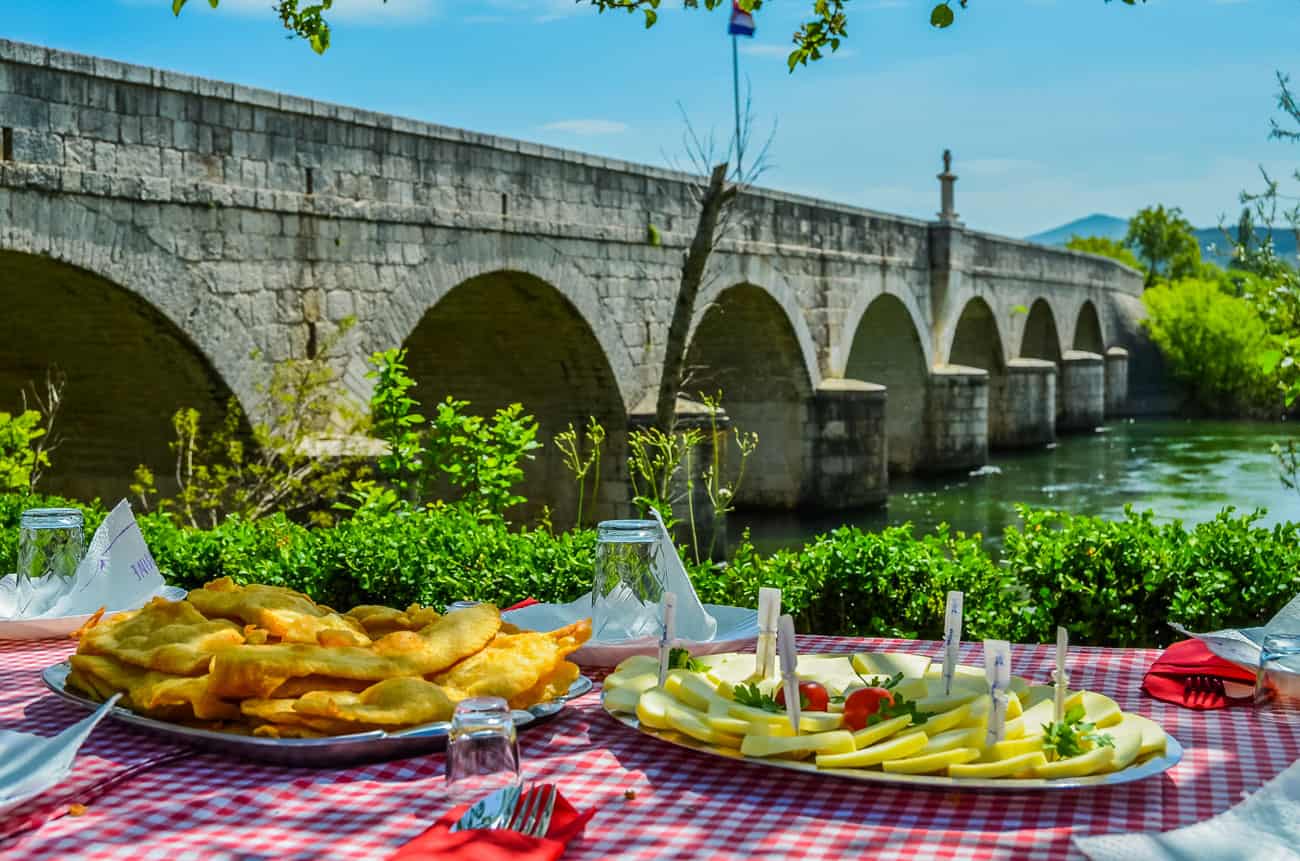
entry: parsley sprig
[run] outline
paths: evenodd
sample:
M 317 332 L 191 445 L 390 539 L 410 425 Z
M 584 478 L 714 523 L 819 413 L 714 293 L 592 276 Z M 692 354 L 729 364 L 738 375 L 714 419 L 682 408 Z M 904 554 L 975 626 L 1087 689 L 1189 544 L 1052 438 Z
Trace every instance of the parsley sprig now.
M 672 648 L 669 652 L 669 656 L 668 669 L 682 669 L 691 671 L 702 672 L 706 670 L 705 665 L 701 662 L 694 659 L 688 649 L 684 648 Z
M 915 702 L 907 699 L 895 689 L 904 678 L 903 673 L 899 672 L 887 678 L 873 677 L 868 681 L 854 666 L 855 675 L 868 687 L 879 687 L 889 691 L 893 697 L 893 702 L 881 702 L 876 712 L 866 718 L 866 726 L 870 726 L 905 715 L 909 715 L 913 726 L 924 724 L 930 715 L 918 711 Z
M 755 682 L 747 685 L 743 684 L 733 686 L 734 701 L 739 704 L 775 713 L 785 713 L 785 708 L 778 704 L 773 696 L 763 693 Z
M 1066 711 L 1063 720 L 1043 725 L 1044 734 L 1043 749 L 1055 759 L 1064 759 L 1079 755 L 1096 747 L 1114 746 L 1114 740 L 1109 734 L 1097 732 L 1094 723 L 1084 721 L 1086 714 L 1084 707 L 1077 704 Z

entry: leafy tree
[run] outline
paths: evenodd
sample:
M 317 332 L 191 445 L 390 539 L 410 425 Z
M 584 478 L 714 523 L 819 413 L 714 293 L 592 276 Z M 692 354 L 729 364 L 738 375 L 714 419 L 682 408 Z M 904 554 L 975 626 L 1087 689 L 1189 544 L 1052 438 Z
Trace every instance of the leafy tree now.
M 1085 237 L 1074 235 L 1065 245 L 1069 249 L 1108 257 L 1139 271 L 1145 271 L 1145 267 L 1127 246 L 1122 242 L 1104 237 L 1090 236 Z
M 1130 220 L 1124 244 L 1139 251 L 1147 269 L 1146 287 L 1151 287 L 1160 275 L 1176 280 L 1197 275 L 1201 261 L 1199 244 L 1192 225 L 1184 218 L 1179 207 L 1165 208 L 1162 204 L 1142 209 Z
M 798 65 L 821 59 L 826 51 L 835 52 L 847 35 L 846 0 L 800 0 L 810 6 L 808 17 L 802 21 L 792 37 L 793 48 L 786 60 L 791 72 Z M 333 8 L 334 0 L 268 0 L 269 8 L 291 35 L 306 40 L 317 53 L 323 53 L 330 45 L 331 29 L 324 15 Z M 573 0 L 577 4 L 587 3 L 602 13 L 611 9 L 642 14 L 646 29 L 655 25 L 662 0 Z M 951 0 L 942 0 L 931 10 L 930 25 L 941 29 L 949 27 L 955 19 Z M 725 0 L 683 0 L 684 9 L 697 9 L 702 6 L 709 11 L 728 5 Z M 747 13 L 759 11 L 766 0 L 736 0 Z M 178 16 L 189 0 L 171 0 L 172 12 Z M 207 0 L 211 8 L 217 8 L 221 0 Z M 1134 6 L 1139 0 L 1120 0 L 1126 5 Z M 958 0 L 962 10 L 968 6 L 968 0 Z

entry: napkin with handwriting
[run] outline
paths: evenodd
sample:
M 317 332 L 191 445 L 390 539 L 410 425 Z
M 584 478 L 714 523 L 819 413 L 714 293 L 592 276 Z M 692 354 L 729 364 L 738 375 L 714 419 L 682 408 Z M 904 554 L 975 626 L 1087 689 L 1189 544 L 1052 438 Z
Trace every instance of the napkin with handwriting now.
M 92 537 L 87 551 L 76 571 L 72 588 L 40 612 L 23 618 L 55 618 L 93 613 L 103 606 L 108 613 L 140 607 L 166 586 L 145 541 L 128 503 L 124 498 L 109 514 Z M 0 579 L 0 620 L 16 618 L 15 574 Z
M 1226 659 L 1251 667 L 1258 667 L 1263 638 L 1270 634 L 1300 634 L 1300 595 L 1299 594 L 1263 626 L 1239 629 L 1229 629 L 1200 634 L 1191 632 L 1181 625 L 1171 622 L 1170 626 L 1186 636 L 1201 640 L 1216 654 Z

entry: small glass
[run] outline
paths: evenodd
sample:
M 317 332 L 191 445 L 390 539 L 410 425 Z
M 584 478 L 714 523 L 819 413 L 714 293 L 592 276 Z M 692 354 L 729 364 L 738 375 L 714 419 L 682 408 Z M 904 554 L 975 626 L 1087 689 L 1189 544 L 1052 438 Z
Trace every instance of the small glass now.
M 1300 634 L 1269 634 L 1264 637 L 1261 646 L 1260 664 L 1257 673 L 1254 698 L 1256 706 L 1266 709 L 1270 713 L 1300 720 Z
M 73 588 L 77 568 L 84 554 L 83 514 L 79 510 L 66 508 L 28 509 L 21 515 L 16 578 L 17 617 L 40 616 Z
M 612 642 L 658 636 L 660 630 L 659 607 L 665 584 L 660 558 L 660 526 L 655 520 L 612 520 L 599 523 L 595 556 L 595 575 L 592 592 L 592 609 L 593 641 Z
M 522 781 L 515 725 L 511 710 L 505 700 L 499 697 L 475 697 L 458 702 L 452 717 L 446 756 L 446 784 L 448 793 L 456 804 L 473 801 L 505 787 L 519 787 Z

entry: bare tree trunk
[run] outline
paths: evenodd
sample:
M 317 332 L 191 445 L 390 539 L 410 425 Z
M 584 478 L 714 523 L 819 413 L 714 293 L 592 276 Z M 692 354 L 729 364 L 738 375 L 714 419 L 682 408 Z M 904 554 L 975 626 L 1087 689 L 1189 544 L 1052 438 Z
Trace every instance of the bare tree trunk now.
M 663 368 L 656 401 L 655 426 L 664 433 L 671 433 L 675 427 L 676 401 L 681 383 L 690 324 L 709 258 L 718 238 L 718 224 L 723 210 L 737 193 L 737 187 L 726 182 L 728 164 L 722 163 L 713 167 L 708 185 L 700 199 L 700 214 L 694 236 L 684 261 L 679 289 L 667 336 Z

